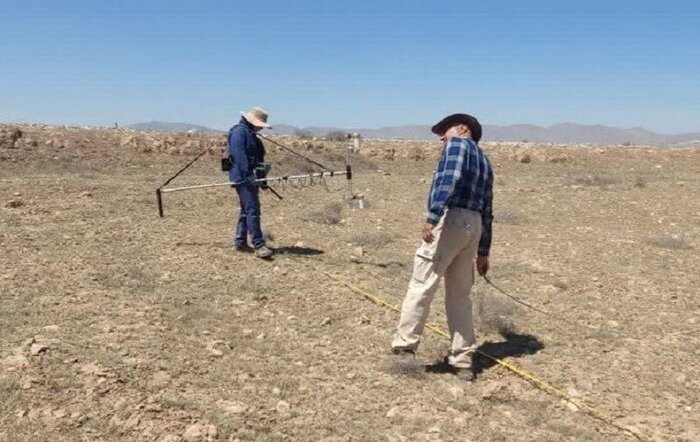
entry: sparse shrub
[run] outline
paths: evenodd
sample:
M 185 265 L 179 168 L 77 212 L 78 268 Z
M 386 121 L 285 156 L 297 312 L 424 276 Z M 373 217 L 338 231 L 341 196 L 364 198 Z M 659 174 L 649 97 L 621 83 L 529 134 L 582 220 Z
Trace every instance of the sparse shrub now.
M 343 141 L 347 139 L 347 134 L 341 131 L 337 130 L 333 131 L 331 131 L 326 134 L 325 138 L 329 141 Z
M 621 144 L 626 147 L 632 146 L 630 145 L 633 144 L 629 141 L 627 141 Z
M 499 212 L 494 215 L 494 222 L 500 224 L 504 224 L 515 225 L 519 224 L 521 218 L 518 214 L 511 212 Z
M 491 295 L 487 296 L 482 293 L 476 293 L 475 318 L 478 325 L 481 330 L 487 333 L 497 332 L 502 335 L 513 333 L 517 330 L 512 317 L 516 311 L 511 300 Z
M 575 185 L 584 186 L 595 186 L 602 187 L 619 183 L 619 179 L 602 175 L 594 174 L 581 177 L 577 177 L 572 180 L 571 184 Z
M 654 238 L 649 239 L 645 242 L 656 247 L 673 250 L 685 250 L 693 248 L 685 239 L 675 235 L 670 236 L 662 236 Z
M 327 204 L 322 210 L 311 213 L 303 219 L 307 221 L 315 222 L 321 224 L 334 225 L 339 224 L 342 218 L 342 205 L 336 202 L 335 203 Z
M 392 241 L 390 237 L 384 233 L 374 232 L 373 233 L 361 234 L 354 235 L 351 239 L 351 242 L 360 246 L 365 247 L 377 249 L 383 247 L 387 245 Z
M 568 285 L 566 281 L 560 280 L 556 280 L 552 285 L 557 288 L 558 288 L 563 291 L 567 290 L 568 289 Z
M 313 139 L 314 135 L 308 130 L 302 129 L 298 129 L 294 131 L 294 135 L 299 138 L 302 139 L 306 140 Z

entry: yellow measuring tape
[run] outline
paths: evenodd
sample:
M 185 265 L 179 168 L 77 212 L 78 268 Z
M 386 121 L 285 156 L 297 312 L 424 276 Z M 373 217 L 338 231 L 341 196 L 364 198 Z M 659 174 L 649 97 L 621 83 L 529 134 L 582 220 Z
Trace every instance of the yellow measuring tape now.
M 651 439 L 642 434 L 636 429 L 617 423 L 612 417 L 602 413 L 592 407 L 581 400 L 572 397 L 563 391 L 510 363 L 481 351 L 477 350 L 479 354 L 489 359 L 546 392 L 573 404 L 587 414 L 610 425 L 643 442 L 651 442 Z M 349 283 L 342 278 L 326 272 L 326 276 L 336 281 L 345 286 L 354 292 L 361 295 L 367 299 L 380 306 L 396 312 L 400 312 L 400 308 L 368 292 Z M 438 326 L 433 324 L 426 324 L 426 327 L 437 335 L 448 338 L 450 337 L 448 333 Z

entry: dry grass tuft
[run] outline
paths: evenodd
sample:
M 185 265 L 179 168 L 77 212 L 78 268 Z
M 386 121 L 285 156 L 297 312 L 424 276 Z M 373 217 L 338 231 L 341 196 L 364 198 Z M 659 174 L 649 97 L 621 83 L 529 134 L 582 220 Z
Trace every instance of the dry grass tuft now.
M 520 224 L 522 220 L 522 216 L 516 213 L 512 212 L 504 211 L 506 212 L 499 212 L 494 215 L 494 222 L 499 224 L 516 225 Z
M 325 205 L 323 209 L 319 211 L 313 212 L 302 218 L 305 221 L 315 222 L 316 223 L 330 225 L 338 225 L 342 219 L 342 215 L 343 207 L 341 203 L 336 202 Z
M 512 302 L 504 298 L 478 293 L 475 297 L 475 320 L 477 327 L 486 333 L 497 333 L 504 335 L 515 333 L 517 328 L 512 318 L 517 311 Z
M 691 249 L 692 245 L 687 242 L 684 238 L 674 235 L 670 236 L 662 236 L 649 239 L 645 242 L 648 244 L 656 247 L 673 250 L 684 250 Z
M 642 176 L 636 176 L 635 179 L 634 187 L 641 188 L 643 188 L 647 186 L 647 180 Z
M 621 181 L 617 178 L 603 175 L 595 174 L 591 174 L 593 175 L 588 175 L 574 178 L 571 180 L 570 185 L 587 186 L 596 187 L 604 187 L 610 185 L 618 184 Z
M 378 249 L 387 245 L 391 243 L 392 239 L 387 234 L 383 233 L 375 232 L 371 232 L 373 233 L 359 234 L 353 236 L 350 241 L 354 244 L 364 247 Z

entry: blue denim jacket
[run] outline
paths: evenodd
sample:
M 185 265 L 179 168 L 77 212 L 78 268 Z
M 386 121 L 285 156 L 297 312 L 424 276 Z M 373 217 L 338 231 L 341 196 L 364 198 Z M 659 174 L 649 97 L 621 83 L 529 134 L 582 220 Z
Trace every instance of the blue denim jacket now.
M 263 144 L 255 134 L 252 125 L 245 118 L 241 118 L 240 122 L 232 127 L 229 131 L 228 138 L 228 155 L 232 165 L 229 174 L 230 181 L 235 184 L 240 184 L 246 182 L 253 184 L 255 179 L 254 169 L 256 165 L 264 161 L 265 151 Z

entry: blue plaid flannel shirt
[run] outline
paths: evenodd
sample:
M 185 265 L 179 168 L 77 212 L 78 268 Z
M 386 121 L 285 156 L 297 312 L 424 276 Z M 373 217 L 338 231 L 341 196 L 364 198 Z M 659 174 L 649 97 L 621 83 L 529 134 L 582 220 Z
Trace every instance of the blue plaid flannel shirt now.
M 446 208 L 455 207 L 463 208 L 480 212 L 482 216 L 482 232 L 478 249 L 478 256 L 488 256 L 491 244 L 493 215 L 492 214 L 493 186 L 494 177 L 491 163 L 488 157 L 471 138 L 452 137 L 448 140 L 443 152 L 433 179 L 428 204 L 427 223 L 437 225 Z

